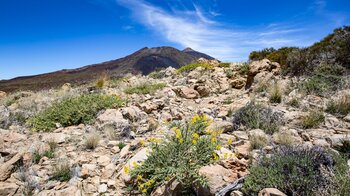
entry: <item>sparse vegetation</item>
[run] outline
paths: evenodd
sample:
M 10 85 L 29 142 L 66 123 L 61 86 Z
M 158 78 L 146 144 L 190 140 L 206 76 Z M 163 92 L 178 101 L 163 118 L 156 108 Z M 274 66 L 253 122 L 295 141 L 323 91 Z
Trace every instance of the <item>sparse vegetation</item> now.
M 346 116 L 349 112 L 350 114 L 350 95 L 345 95 L 340 98 L 341 99 L 335 100 L 330 101 L 327 105 L 326 112 L 333 114 Z
M 226 62 L 221 62 L 221 64 L 220 62 L 218 66 L 221 67 L 226 68 L 230 67 L 230 63 Z
M 91 150 L 95 149 L 98 145 L 100 140 L 100 136 L 96 133 L 90 133 L 92 134 L 88 135 L 85 141 L 85 145 L 86 149 L 91 149 Z
M 311 110 L 308 114 L 308 115 L 302 117 L 302 127 L 306 129 L 318 127 L 320 124 L 324 122 L 325 118 L 322 111 L 318 110 Z
M 271 103 L 281 103 L 282 101 L 282 93 L 280 88 L 278 84 L 277 85 L 277 81 L 276 80 L 270 89 L 269 93 L 270 95 L 269 99 Z
M 207 69 L 212 69 L 213 67 L 212 65 L 201 63 L 196 63 L 194 64 L 190 64 L 180 67 L 182 68 L 177 69 L 177 73 L 179 73 L 188 72 L 193 70 L 197 68 L 197 67 L 201 67 Z
M 245 180 L 244 186 L 241 190 L 248 195 L 256 195 L 262 189 L 268 187 L 273 187 L 278 189 L 288 195 L 320 195 L 320 193 L 327 195 L 346 195 L 347 191 L 349 191 L 349 182 L 345 181 L 350 179 L 346 171 L 346 161 L 341 159 L 338 155 L 329 153 L 318 147 L 308 148 L 288 146 L 281 146 L 275 150 L 271 157 L 263 156 L 258 160 L 258 163 L 250 168 L 250 175 Z
M 124 148 L 126 145 L 124 142 L 120 142 L 119 141 L 118 146 L 120 150 Z
M 225 72 L 227 78 L 232 78 L 234 75 L 233 70 L 231 69 L 226 69 Z
M 209 164 L 209 163 L 218 159 L 218 155 L 214 154 L 214 150 L 220 148 L 217 141 L 218 133 L 216 132 L 207 133 L 211 135 L 201 135 L 195 133 L 198 132 L 205 132 L 202 126 L 197 126 L 197 117 L 191 120 L 193 121 L 185 124 L 180 127 L 173 127 L 174 135 L 170 136 L 164 141 L 157 141 L 152 143 L 151 148 L 152 150 L 148 158 L 143 164 L 139 165 L 131 171 L 131 174 L 134 179 L 134 184 L 135 188 L 138 187 L 139 191 L 145 194 L 150 193 L 157 187 L 167 181 L 174 178 L 180 182 L 183 188 L 183 195 L 189 195 L 194 193 L 192 186 L 199 183 L 205 186 L 206 183 L 204 178 L 198 175 L 198 169 L 202 166 Z M 200 127 L 202 128 L 200 130 L 196 129 Z
M 254 91 L 259 93 L 264 92 L 266 92 L 268 90 L 269 86 L 267 81 L 263 81 L 259 82 L 257 87 L 258 88 L 254 89 Z
M 242 75 L 247 75 L 249 73 L 250 67 L 249 68 L 249 63 L 242 63 L 239 67 L 239 73 Z
M 300 107 L 300 102 L 298 98 L 293 98 L 288 102 L 288 106 L 289 105 L 293 107 L 298 108 Z
M 53 173 L 51 178 L 49 179 L 53 180 L 57 180 L 62 182 L 63 181 L 68 181 L 70 180 L 72 175 L 71 170 L 70 164 L 69 164 L 68 160 L 59 160 L 55 166 L 53 168 Z
M 40 148 L 35 148 L 33 153 L 32 154 L 32 162 L 36 164 L 38 164 L 43 157 L 45 157 L 50 158 L 50 159 L 55 157 L 55 152 L 57 147 L 57 143 L 55 141 L 51 140 L 48 142 L 49 149 L 42 151 L 42 149 Z
M 235 113 L 233 117 L 233 121 L 235 129 L 239 128 L 242 125 L 247 127 L 248 128 L 252 129 L 256 129 L 258 128 L 264 130 L 267 134 L 272 134 L 279 131 L 279 127 L 282 123 L 282 118 L 281 114 L 274 112 L 269 108 L 266 108 L 252 101 L 242 108 L 237 112 Z
M 284 132 L 279 132 L 275 134 L 276 139 L 275 137 L 277 143 L 281 145 L 292 145 L 294 141 L 291 134 Z
M 66 99 L 61 102 L 54 103 L 52 106 L 41 112 L 32 118 L 28 119 L 27 124 L 33 128 L 33 131 L 50 131 L 56 127 L 56 122 L 65 127 L 73 125 L 78 125 L 81 123 L 90 124 L 95 121 L 95 117 L 99 111 L 108 108 L 114 108 L 123 105 L 124 101 L 120 98 L 116 96 L 111 96 L 96 94 L 90 94 Z
M 155 79 L 158 79 L 163 77 L 160 72 L 161 71 L 156 70 L 158 71 L 155 71 L 151 72 L 148 76 Z
M 163 83 L 158 83 L 156 84 L 143 84 L 127 88 L 126 90 L 125 88 L 125 93 L 130 94 L 153 94 L 157 91 L 162 89 L 167 85 Z
M 260 149 L 266 146 L 268 142 L 266 137 L 259 135 L 251 135 L 253 136 L 249 137 L 250 145 L 250 149 L 252 150 L 256 149 Z
M 95 83 L 96 88 L 101 89 L 107 85 L 108 79 L 108 75 L 105 73 L 103 74 L 99 77 L 97 79 Z

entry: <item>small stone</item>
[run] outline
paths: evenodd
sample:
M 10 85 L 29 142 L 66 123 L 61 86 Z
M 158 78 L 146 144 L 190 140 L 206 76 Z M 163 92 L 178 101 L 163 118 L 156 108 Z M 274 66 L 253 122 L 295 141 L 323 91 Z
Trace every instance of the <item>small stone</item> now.
M 111 160 L 108 156 L 102 155 L 104 156 L 100 156 L 97 160 L 97 163 L 102 166 L 107 166 L 110 162 L 111 164 Z
M 107 192 L 107 187 L 108 189 L 107 184 L 101 184 L 100 186 L 99 184 L 98 191 L 99 193 L 103 193 Z
M 3 196 L 10 195 L 14 195 L 17 191 L 19 187 L 14 183 L 12 183 L 0 182 L 0 195 Z
M 258 195 L 259 196 L 287 196 L 287 195 L 277 189 L 273 188 L 266 188 L 262 190 L 261 190 Z

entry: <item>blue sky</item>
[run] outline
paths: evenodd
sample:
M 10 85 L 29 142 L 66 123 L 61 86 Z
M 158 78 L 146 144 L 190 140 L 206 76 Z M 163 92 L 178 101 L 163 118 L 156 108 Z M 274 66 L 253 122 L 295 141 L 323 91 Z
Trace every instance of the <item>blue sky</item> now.
M 167 0 L 30 0 L 0 0 L 0 79 L 7 79 L 19 76 L 38 74 L 68 68 L 74 68 L 119 58 L 129 54 L 143 47 L 172 46 L 181 49 L 188 47 L 206 53 L 224 61 L 245 61 L 250 51 L 270 47 L 295 46 L 307 46 L 320 39 L 331 32 L 334 28 L 350 24 L 350 0 L 296 0 L 290 1 L 262 0 Z

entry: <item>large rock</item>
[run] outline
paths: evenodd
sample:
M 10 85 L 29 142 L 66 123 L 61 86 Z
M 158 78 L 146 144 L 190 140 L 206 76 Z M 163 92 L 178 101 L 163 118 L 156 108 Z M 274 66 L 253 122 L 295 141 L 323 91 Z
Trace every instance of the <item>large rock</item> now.
M 215 165 L 211 165 L 205 166 L 199 169 L 199 174 L 206 178 L 207 179 L 208 189 L 201 187 L 198 191 L 198 195 L 202 195 L 204 196 L 209 195 L 213 195 L 224 187 L 229 183 L 231 183 L 236 180 L 236 176 L 231 170 L 227 169 L 220 165 L 216 164 Z
M 236 78 L 230 81 L 230 83 L 231 87 L 236 89 L 240 89 L 244 87 L 246 83 L 246 79 L 245 79 L 241 77 L 240 78 Z
M 147 117 L 147 114 L 139 109 L 138 107 L 134 106 L 129 106 L 131 107 L 126 107 L 121 109 L 121 112 L 124 117 L 124 118 L 128 119 L 133 122 L 139 121 Z
M 111 130 L 115 132 L 115 136 L 119 138 L 129 137 L 130 135 L 131 130 L 131 126 L 128 120 L 124 119 L 122 113 L 115 109 L 107 109 L 104 113 L 100 114 L 97 118 L 97 124 L 98 128 L 102 131 L 109 131 Z
M 172 179 L 160 186 L 154 191 L 151 194 L 151 196 L 181 196 L 182 194 L 182 188 L 181 183 L 180 183 L 174 178 Z
M 6 162 L 1 165 L 0 166 L 0 181 L 4 181 L 10 177 L 12 173 L 16 168 L 17 167 L 21 165 L 23 160 L 23 153 L 17 153 L 16 155 L 12 157 L 9 161 Z
M 205 85 L 196 85 L 194 89 L 199 93 L 201 97 L 204 97 L 209 96 L 211 91 L 209 86 Z
M 14 183 L 12 183 L 0 182 L 0 196 L 10 196 L 15 195 L 19 187 L 19 186 Z
M 191 88 L 187 87 L 178 87 L 180 88 L 175 88 L 174 90 L 178 95 L 179 96 L 183 98 L 190 99 L 194 99 L 199 98 L 200 94 L 195 90 Z
M 258 195 L 259 196 L 287 196 L 287 195 L 277 189 L 273 188 L 266 188 L 262 190 L 261 190 Z

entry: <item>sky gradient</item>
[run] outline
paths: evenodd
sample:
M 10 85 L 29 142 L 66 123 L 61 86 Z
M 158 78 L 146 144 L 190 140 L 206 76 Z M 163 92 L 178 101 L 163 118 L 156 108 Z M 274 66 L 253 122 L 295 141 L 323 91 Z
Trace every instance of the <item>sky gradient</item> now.
M 223 61 L 245 61 L 250 51 L 269 47 L 296 46 L 307 46 L 319 40 L 331 32 L 334 28 L 350 24 L 350 0 L 304 0 L 282 1 L 269 0 L 261 1 L 234 0 L 230 1 L 222 0 L 73 0 L 0 0 L 0 79 L 8 79 L 19 76 L 37 74 L 69 68 L 75 68 L 90 64 L 97 63 L 119 58 L 129 54 L 143 47 L 172 46 L 181 49 L 188 47 L 206 53 Z

